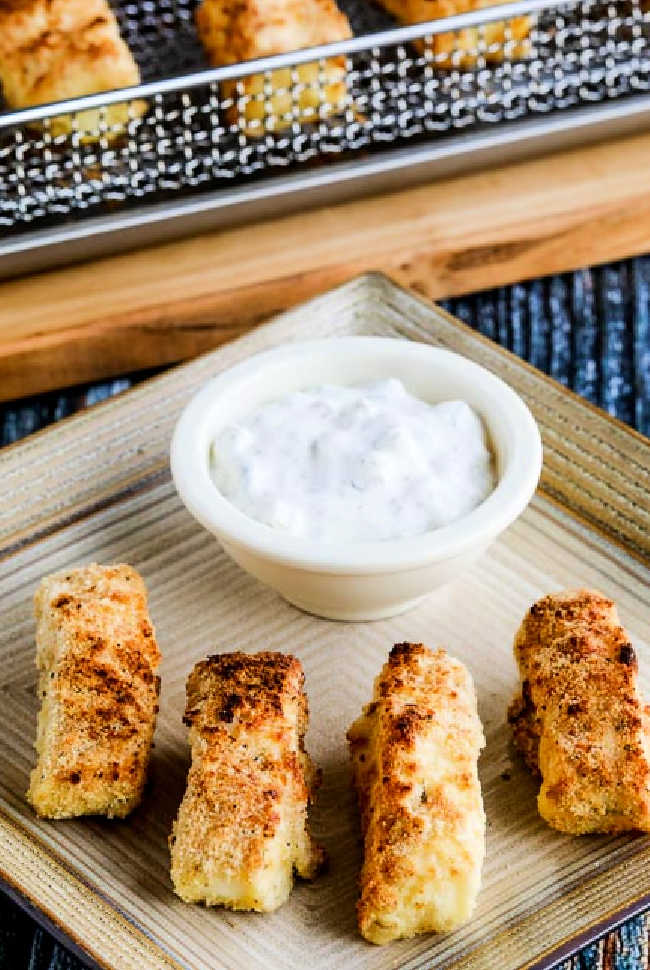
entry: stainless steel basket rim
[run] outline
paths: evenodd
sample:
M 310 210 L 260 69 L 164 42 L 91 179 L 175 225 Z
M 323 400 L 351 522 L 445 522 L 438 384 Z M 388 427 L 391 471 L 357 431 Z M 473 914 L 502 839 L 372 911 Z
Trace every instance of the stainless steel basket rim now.
M 634 134 L 650 120 L 650 94 L 634 96 L 626 100 L 623 112 L 620 103 L 604 103 L 568 109 L 556 116 L 501 123 L 497 129 L 459 134 L 447 142 L 427 142 L 414 146 L 398 146 L 366 159 L 357 159 L 332 167 L 325 166 L 311 171 L 290 173 L 251 185 L 215 189 L 198 197 L 186 196 L 107 215 L 100 215 L 59 226 L 27 231 L 4 242 L 0 239 L 0 279 L 4 278 L 2 260 L 35 250 L 83 240 L 91 236 L 109 235 L 161 223 L 171 228 L 176 219 L 191 218 L 206 212 L 224 211 L 242 201 L 257 203 L 261 200 L 284 199 L 323 188 L 334 188 L 342 184 L 384 178 L 395 172 L 406 172 L 415 166 L 458 165 L 455 175 L 471 169 L 468 159 L 486 152 L 502 151 L 506 157 L 517 145 L 527 145 L 520 157 L 535 157 L 549 140 L 558 139 L 553 148 L 574 146 L 575 142 L 589 144 L 612 134 L 609 126 L 617 126 L 619 134 Z M 385 186 L 393 191 L 410 183 L 398 186 Z
M 565 6 L 568 0 L 518 0 L 512 2 L 490 6 L 444 18 L 354 36 L 349 39 L 264 57 L 216 68 L 208 68 L 192 73 L 98 93 L 0 113 L 0 129 L 28 124 L 63 114 L 68 114 L 105 107 L 116 104 L 218 83 L 320 60 L 403 44 L 422 38 L 484 25 L 496 21 L 507 20 Z M 597 0 L 585 0 L 587 6 Z

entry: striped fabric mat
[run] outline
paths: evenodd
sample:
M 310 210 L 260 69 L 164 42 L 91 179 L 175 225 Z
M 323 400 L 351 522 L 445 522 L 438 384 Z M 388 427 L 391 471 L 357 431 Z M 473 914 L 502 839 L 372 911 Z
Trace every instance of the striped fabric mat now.
M 626 423 L 650 436 L 650 256 L 602 267 L 533 281 L 443 302 L 446 309 Z M 0 970 L 82 970 L 83 965 L 0 893 Z M 80 409 L 124 390 L 148 374 L 139 374 L 83 388 L 49 394 L 15 404 L 0 405 L 0 444 L 9 444 Z M 603 940 L 585 949 L 579 956 L 562 965 L 561 970 L 648 970 L 650 963 L 648 953 L 650 918 L 647 914 L 634 919 Z

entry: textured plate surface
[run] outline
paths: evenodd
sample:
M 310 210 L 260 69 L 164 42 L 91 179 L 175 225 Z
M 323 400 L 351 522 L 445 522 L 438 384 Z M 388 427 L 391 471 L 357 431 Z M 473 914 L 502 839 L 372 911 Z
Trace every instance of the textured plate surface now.
M 303 967 L 379 967 L 436 965 L 470 968 L 518 968 L 639 899 L 648 889 L 649 841 L 641 837 L 569 839 L 551 831 L 536 817 L 534 785 L 511 755 L 504 715 L 516 681 L 510 641 L 525 609 L 539 594 L 568 585 L 591 584 L 613 595 L 638 650 L 644 686 L 650 688 L 650 626 L 646 598 L 650 536 L 647 502 L 650 444 L 466 328 L 376 277 L 366 277 L 289 314 L 216 352 L 153 381 L 125 396 L 5 451 L 0 457 L 0 547 L 3 593 L 0 623 L 0 871 L 103 965 L 116 968 Z M 463 580 L 402 617 L 371 624 L 338 624 L 302 615 L 238 570 L 181 507 L 168 478 L 168 439 L 179 408 L 205 379 L 250 353 L 285 340 L 345 333 L 379 333 L 444 344 L 494 369 L 527 398 L 541 424 L 545 443 L 545 492 Z M 409 638 L 444 645 L 467 663 L 475 676 L 488 743 L 480 764 L 489 828 L 484 883 L 476 915 L 466 928 L 445 938 L 426 937 L 380 949 L 365 944 L 355 933 L 354 905 L 359 858 L 356 814 L 350 788 L 343 731 L 370 693 L 372 680 L 393 641 Z M 236 648 L 292 650 L 305 664 L 312 715 L 308 745 L 325 772 L 314 821 L 316 832 L 331 852 L 331 870 L 313 885 L 300 885 L 284 909 L 264 917 L 186 907 L 171 894 L 165 838 L 182 792 L 187 761 L 185 731 L 180 722 L 185 678 L 192 664 L 208 652 Z M 130 561 L 144 573 L 164 656 L 161 707 L 150 789 L 141 809 L 123 824 L 86 820 L 52 824 L 34 819 L 24 801 L 36 712 L 31 596 L 42 574 L 89 559 Z

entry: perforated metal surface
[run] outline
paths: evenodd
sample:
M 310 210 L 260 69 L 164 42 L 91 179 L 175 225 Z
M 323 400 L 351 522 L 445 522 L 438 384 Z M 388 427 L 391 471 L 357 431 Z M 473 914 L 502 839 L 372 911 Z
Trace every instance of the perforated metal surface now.
M 145 88 L 130 91 L 134 105 L 138 94 L 146 94 L 146 110 L 140 118 L 134 110 L 126 132 L 110 131 L 101 117 L 96 131 L 81 131 L 73 113 L 71 134 L 52 134 L 51 118 L 41 118 L 43 111 L 21 113 L 19 125 L 11 113 L 0 114 L 0 232 L 5 236 L 219 188 L 271 177 L 278 173 L 363 157 L 395 145 L 445 139 L 536 116 L 547 117 L 577 106 L 633 97 L 650 89 L 650 2 L 640 0 L 606 3 L 589 0 L 562 4 L 518 3 L 518 13 L 529 11 L 531 19 L 525 44 L 517 43 L 507 27 L 503 43 L 486 43 L 486 18 L 499 19 L 499 7 L 456 18 L 455 25 L 478 26 L 478 38 L 470 51 L 457 45 L 453 53 L 439 53 L 432 42 L 418 42 L 428 31 L 449 38 L 450 21 L 372 35 L 392 21 L 367 0 L 341 2 L 358 37 L 318 51 L 345 53 L 346 105 L 336 112 L 325 101 L 318 106 L 319 120 L 306 120 L 298 99 L 306 86 L 299 79 L 296 55 L 284 55 L 269 63 L 291 67 L 291 110 L 279 118 L 272 113 L 279 86 L 267 69 L 262 92 L 253 96 L 245 92 L 241 67 L 209 71 L 194 28 L 194 0 L 119 0 L 115 7 L 125 37 L 139 63 Z M 319 78 L 309 83 L 322 97 L 326 57 L 320 58 Z M 251 100 L 264 106 L 263 120 L 250 122 Z M 238 96 L 228 97 L 223 80 L 238 77 Z M 268 60 L 245 68 L 250 76 L 269 64 Z

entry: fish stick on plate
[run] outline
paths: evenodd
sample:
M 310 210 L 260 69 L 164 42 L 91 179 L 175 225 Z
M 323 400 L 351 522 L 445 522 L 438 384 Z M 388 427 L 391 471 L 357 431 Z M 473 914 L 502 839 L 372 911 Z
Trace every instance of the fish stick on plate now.
M 134 85 L 140 83 L 139 69 L 128 47 L 122 38 L 114 15 L 106 0 L 0 0 L 0 81 L 7 107 L 19 109 Z M 76 125 L 84 141 L 96 140 L 103 132 L 108 137 L 122 133 L 130 118 L 142 116 L 146 108 L 145 101 L 115 103 L 102 109 L 90 109 L 78 112 Z M 49 129 L 53 136 L 69 134 L 73 127 L 71 116 L 62 114 L 49 119 Z
M 252 655 L 236 652 L 212 656 L 196 665 L 188 678 L 185 722 L 190 728 L 191 761 L 185 794 L 170 838 L 171 876 L 175 891 L 184 901 L 220 905 L 236 910 L 272 911 L 286 901 L 292 889 L 294 872 L 304 879 L 313 879 L 323 862 L 323 851 L 312 841 L 307 824 L 307 808 L 320 779 L 302 744 L 308 720 L 303 671 L 298 659 L 278 653 L 264 652 Z
M 521 692 L 508 710 L 515 741 L 531 771 L 542 776 L 538 802 L 539 814 L 553 827 L 568 834 L 617 833 L 633 830 L 650 831 L 650 737 L 648 712 L 638 693 L 638 660 L 612 600 L 595 591 L 584 589 L 558 593 L 542 598 L 530 608 L 515 637 L 514 650 L 521 677 Z
M 363 858 L 357 914 L 360 933 L 369 941 L 379 944 L 425 932 L 448 932 L 465 923 L 471 915 L 480 886 L 485 847 L 485 819 L 476 763 L 484 741 L 472 680 L 466 668 L 442 649 L 432 650 L 418 643 L 396 644 L 375 683 L 374 697 L 348 731 L 354 783 L 359 801 L 363 839 Z
M 32 773 L 27 797 L 38 815 L 58 819 L 91 814 L 124 817 L 140 802 L 146 776 L 158 705 L 159 679 L 156 674 L 160 656 L 147 607 L 146 590 L 141 576 L 129 565 L 91 565 L 54 574 L 42 580 L 35 596 L 37 660 L 41 702 L 35 746 L 39 757 Z
M 434 66 L 444 69 L 462 68 L 466 69 L 474 67 L 482 57 L 486 62 L 499 63 L 505 60 L 521 59 L 529 54 L 531 49 L 529 38 L 534 19 L 529 16 L 519 16 L 506 20 L 494 20 L 480 26 L 467 27 L 454 32 L 446 32 L 413 42 L 420 51 L 430 53 Z M 471 12 L 495 5 L 498 0 L 375 0 L 402 25 L 409 25 Z
M 242 0 L 236 3 L 231 0 L 203 0 L 196 13 L 198 35 L 213 66 L 222 66 L 266 56 L 291 52 L 352 37 L 349 21 L 333 0 Z M 313 62 L 274 70 L 268 75 L 254 74 L 236 81 L 224 81 L 221 86 L 222 96 L 234 102 L 227 110 L 228 122 L 239 125 L 246 134 L 256 136 L 285 129 L 295 123 L 312 122 L 344 111 L 348 103 L 345 56 L 337 56 L 322 62 Z

